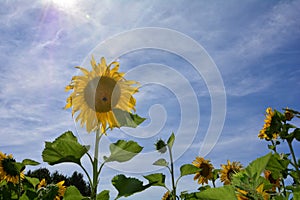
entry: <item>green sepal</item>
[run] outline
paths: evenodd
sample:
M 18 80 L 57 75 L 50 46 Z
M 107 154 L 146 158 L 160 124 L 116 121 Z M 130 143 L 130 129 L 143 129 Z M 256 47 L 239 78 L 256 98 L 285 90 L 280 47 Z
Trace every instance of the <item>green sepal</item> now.
M 160 159 L 159 159 L 153 163 L 153 165 L 160 166 L 168 166 L 169 163 L 164 159 L 162 158 Z
M 25 165 L 30 165 L 35 166 L 41 164 L 39 162 L 29 159 L 25 159 L 21 162 Z
M 117 176 L 113 177 L 112 182 L 113 186 L 118 190 L 118 194 L 116 198 L 117 199 L 123 196 L 124 197 L 126 197 L 138 192 L 140 192 L 146 189 L 151 186 L 151 184 L 143 185 L 143 182 L 135 178 L 130 177 L 126 177 L 126 176 L 122 174 L 120 175 L 115 175 Z
M 138 142 L 132 141 L 119 140 L 115 143 L 110 144 L 110 153 L 111 153 L 109 157 L 104 156 L 105 163 L 106 162 L 110 162 L 114 161 L 121 162 L 125 162 L 131 159 L 139 153 L 144 148 L 137 143 Z
M 143 118 L 136 114 L 133 114 L 129 112 L 121 110 L 122 109 L 113 109 L 114 116 L 116 117 L 119 127 L 130 127 L 135 128 L 143 122 L 144 122 L 146 118 Z
M 59 163 L 68 162 L 72 162 L 78 164 L 80 164 L 80 160 L 83 155 L 87 153 L 88 149 L 84 146 L 79 143 L 78 143 L 77 139 L 73 134 L 71 131 L 67 131 L 57 138 L 56 138 L 54 142 L 45 142 L 45 148 L 42 153 L 43 161 L 49 163 L 47 164 L 54 165 Z

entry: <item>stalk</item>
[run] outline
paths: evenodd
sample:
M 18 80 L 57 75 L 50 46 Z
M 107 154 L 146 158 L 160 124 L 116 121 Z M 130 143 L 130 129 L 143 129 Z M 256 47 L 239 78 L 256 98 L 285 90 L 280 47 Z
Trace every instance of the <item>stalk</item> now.
M 168 145 L 167 147 L 168 147 L 170 157 L 171 169 L 170 169 L 172 181 L 173 192 L 174 200 L 176 200 L 176 188 L 174 174 L 174 169 L 173 158 L 172 154 L 171 149 Z

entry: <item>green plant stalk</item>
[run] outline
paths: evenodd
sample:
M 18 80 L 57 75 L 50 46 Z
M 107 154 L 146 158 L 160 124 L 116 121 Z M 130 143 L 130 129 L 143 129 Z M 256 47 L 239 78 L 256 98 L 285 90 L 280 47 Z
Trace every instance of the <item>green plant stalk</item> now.
M 173 158 L 171 148 L 168 146 L 169 153 L 170 159 L 171 171 L 170 169 L 172 181 L 173 194 L 174 198 L 173 200 L 176 200 L 176 188 L 174 174 L 174 169 Z
M 103 134 L 100 131 L 100 129 L 97 129 L 96 133 L 95 146 L 94 155 L 94 159 L 92 163 L 93 167 L 93 181 L 91 185 L 92 189 L 91 194 L 91 198 L 92 200 L 96 200 L 97 193 L 98 181 L 98 174 L 99 176 L 98 169 L 98 164 L 99 150 L 99 146 L 100 140 Z
M 293 162 L 294 162 L 293 164 L 295 168 L 298 175 L 298 179 L 299 178 L 297 182 L 298 182 L 299 185 L 300 183 L 300 175 L 299 166 L 298 166 L 294 151 L 292 145 L 291 141 L 287 140 L 288 145 L 291 153 L 292 154 Z

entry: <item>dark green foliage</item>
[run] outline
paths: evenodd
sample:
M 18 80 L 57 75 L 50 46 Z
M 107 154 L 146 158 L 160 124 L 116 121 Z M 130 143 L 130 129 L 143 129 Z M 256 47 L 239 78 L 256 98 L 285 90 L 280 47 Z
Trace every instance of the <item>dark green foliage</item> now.
M 82 174 L 75 171 L 72 175 L 72 176 L 69 177 L 59 173 L 60 172 L 56 171 L 51 174 L 50 175 L 50 171 L 46 168 L 42 168 L 32 171 L 29 170 L 26 175 L 26 176 L 38 178 L 40 180 L 42 180 L 44 177 L 47 183 L 48 184 L 53 183 L 57 183 L 64 180 L 65 182 L 65 184 L 63 185 L 68 186 L 72 185 L 74 186 L 79 190 L 83 197 L 84 196 L 90 196 L 91 191 L 90 190 L 90 185 L 83 179 L 83 175 Z

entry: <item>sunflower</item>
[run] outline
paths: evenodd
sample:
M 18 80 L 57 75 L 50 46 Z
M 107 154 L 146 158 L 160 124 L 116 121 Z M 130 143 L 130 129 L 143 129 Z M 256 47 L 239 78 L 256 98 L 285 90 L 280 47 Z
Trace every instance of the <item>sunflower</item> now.
M 66 190 L 66 186 L 63 185 L 65 181 L 60 181 L 59 183 L 55 184 L 49 184 L 48 186 L 45 179 L 42 179 L 38 185 L 38 189 L 44 188 L 47 189 L 47 188 L 51 190 L 51 189 L 55 188 L 53 189 L 57 192 L 53 196 L 55 195 L 54 200 L 59 200 L 63 197 Z
M 64 184 L 64 181 L 61 181 L 55 185 L 58 187 L 58 193 L 56 197 L 55 196 L 55 200 L 60 200 L 61 198 L 62 197 L 63 197 L 66 190 L 66 186 L 62 185 Z
M 272 185 L 273 183 L 272 190 L 274 193 L 276 190 L 276 188 L 280 188 L 280 178 L 274 179 L 272 175 L 272 172 L 269 170 L 265 170 L 264 173 L 265 179 L 267 179 Z
M 14 184 L 15 184 L 19 183 L 20 179 L 24 179 L 24 173 L 19 171 L 16 166 L 16 161 L 11 154 L 9 155 L 3 154 L 1 151 L 0 154 L 0 182 L 1 180 L 5 180 Z
M 210 181 L 213 177 L 213 173 L 212 172 L 214 168 L 212 164 L 211 164 L 209 160 L 206 160 L 202 157 L 196 157 L 196 158 L 192 163 L 192 164 L 202 170 L 198 172 L 197 172 L 195 176 L 194 175 L 194 180 L 197 180 L 198 178 L 198 183 L 203 185 L 205 183 L 207 184 L 209 179 Z
M 232 165 L 228 159 L 227 164 L 228 165 L 221 165 L 222 168 L 220 172 L 221 174 L 221 178 L 220 176 L 221 182 L 224 182 L 224 185 L 227 185 L 231 183 L 231 179 L 232 175 L 238 173 L 242 168 L 242 164 L 241 166 L 240 162 L 232 162 Z
M 268 191 L 264 190 L 264 185 L 263 183 L 261 184 L 256 188 L 255 193 L 257 194 L 253 194 L 249 196 L 247 191 L 242 190 L 238 189 L 238 191 L 237 196 L 236 194 L 238 200 L 244 200 L 257 199 L 251 196 L 254 195 L 255 195 L 256 198 L 258 194 L 260 196 L 259 199 L 263 198 L 263 200 L 269 200 L 270 196 L 267 192 Z
M 170 192 L 168 191 L 163 195 L 162 200 L 170 200 Z
M 65 109 L 72 107 L 72 115 L 78 111 L 80 111 L 76 118 L 76 121 L 80 120 L 81 127 L 86 126 L 87 133 L 101 128 L 102 133 L 105 133 L 108 127 L 111 129 L 115 127 L 120 127 L 115 110 L 120 110 L 128 112 L 135 111 L 135 105 L 136 101 L 132 95 L 138 91 L 138 88 L 131 85 L 138 83 L 134 81 L 129 81 L 124 78 L 124 73 L 118 72 L 119 68 L 119 62 L 113 62 L 107 66 L 105 59 L 102 57 L 100 63 L 96 63 L 92 56 L 91 62 L 92 70 L 90 71 L 81 67 L 75 67 L 80 69 L 83 74 L 82 76 L 73 76 L 70 84 L 66 86 L 65 91 L 74 90 L 67 99 L 67 103 Z
M 45 178 L 43 178 L 40 182 L 37 187 L 39 189 L 43 187 L 46 187 L 47 184 Z
M 273 117 L 275 113 L 272 109 L 273 108 L 268 107 L 266 110 L 266 117 L 264 121 L 265 123 L 262 129 L 261 129 L 259 134 L 258 135 L 259 138 L 262 139 L 270 140 L 271 138 L 269 137 L 272 137 L 272 139 L 277 139 L 277 138 L 279 134 L 277 133 L 273 133 L 272 136 L 270 136 L 266 133 L 271 125 L 272 120 L 272 116 Z

